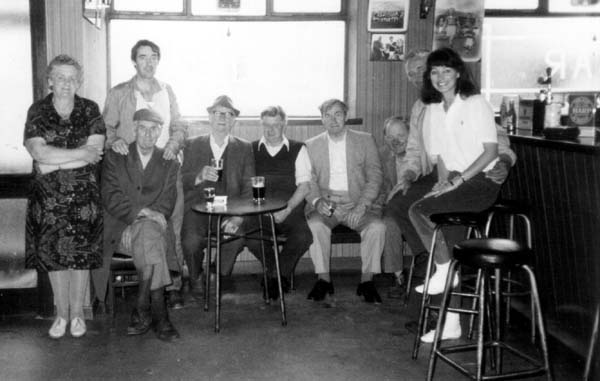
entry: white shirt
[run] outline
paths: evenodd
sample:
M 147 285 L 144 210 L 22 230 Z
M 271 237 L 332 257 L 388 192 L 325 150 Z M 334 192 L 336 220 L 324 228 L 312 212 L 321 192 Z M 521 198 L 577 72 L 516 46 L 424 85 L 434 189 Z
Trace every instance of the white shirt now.
M 428 105 L 423 128 L 424 145 L 427 153 L 434 162 L 439 154 L 442 158 L 446 167 L 450 171 L 464 172 L 483 152 L 483 143 L 498 143 L 497 134 L 492 107 L 481 95 L 474 95 L 464 99 L 458 94 L 446 112 L 443 106 L 443 102 Z M 497 160 L 496 158 L 483 170 L 487 171 L 493 168 Z
M 211 150 L 212 150 L 213 156 L 216 159 L 220 159 L 222 156 L 228 144 L 229 140 L 229 135 L 225 136 L 224 144 L 221 146 L 218 145 L 212 134 L 210 134 L 209 138 Z
M 295 161 L 295 181 L 296 185 L 297 185 L 303 182 L 307 182 L 311 180 L 311 171 L 312 169 L 309 157 L 305 146 L 302 146 L 299 152 Z M 267 144 L 266 140 L 263 135 L 259 141 L 258 146 L 259 151 L 263 145 L 271 157 L 273 157 L 278 154 L 284 145 L 289 151 L 289 141 L 284 135 L 282 141 L 279 145 L 275 146 L 271 146 Z
M 139 147 L 136 146 L 136 148 L 142 164 L 142 168 L 145 169 L 148 163 L 152 156 L 153 152 L 153 150 L 150 154 L 144 155 L 143 155 L 139 148 Z
M 156 144 L 160 148 L 164 148 L 169 139 L 170 133 L 169 129 L 171 116 L 169 95 L 165 83 L 158 82 L 161 88 L 161 90 L 153 94 L 151 101 L 147 101 L 143 96 L 139 90 L 133 90 L 136 98 L 136 110 L 147 108 L 154 110 L 163 118 L 163 127 Z
M 346 158 L 346 132 L 340 141 L 333 141 L 327 133 L 328 144 L 330 177 L 329 178 L 329 189 L 339 191 L 348 191 L 347 161 Z

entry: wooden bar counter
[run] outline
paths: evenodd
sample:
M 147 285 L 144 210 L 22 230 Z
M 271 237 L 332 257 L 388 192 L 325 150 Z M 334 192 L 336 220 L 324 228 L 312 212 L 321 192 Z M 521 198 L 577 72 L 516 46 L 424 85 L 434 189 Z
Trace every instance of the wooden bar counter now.
M 596 303 L 600 300 L 600 192 L 600 141 L 593 138 L 580 138 L 573 140 L 552 140 L 539 136 L 532 136 L 530 131 L 520 131 L 510 136 L 512 150 L 516 152 L 518 159 L 502 191 L 503 197 L 524 200 L 531 206 L 531 215 L 535 261 L 534 268 L 538 282 L 543 311 L 550 334 L 580 354 L 585 355 L 590 337 Z M 524 299 L 523 307 L 527 305 Z

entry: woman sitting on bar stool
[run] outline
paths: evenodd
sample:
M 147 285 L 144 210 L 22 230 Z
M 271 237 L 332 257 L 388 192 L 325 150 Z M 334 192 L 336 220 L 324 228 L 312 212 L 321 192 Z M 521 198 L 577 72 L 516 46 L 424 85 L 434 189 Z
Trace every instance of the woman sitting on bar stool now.
M 410 207 L 409 216 L 425 247 L 430 246 L 435 226 L 429 217 L 436 213 L 459 212 L 480 212 L 491 206 L 497 197 L 501 185 L 485 177 L 485 172 L 495 166 L 498 154 L 497 134 L 492 107 L 480 94 L 467 67 L 458 54 L 450 48 L 442 48 L 431 53 L 427 59 L 426 70 L 423 76 L 422 100 L 427 106 L 424 118 L 423 134 L 425 150 L 437 167 L 438 181 L 429 193 Z M 451 254 L 450 250 L 458 240 L 465 239 L 462 230 L 460 236 L 447 230 L 445 234 L 438 234 L 434 256 L 436 271 L 430 279 L 428 289 L 428 295 L 442 294 L 444 288 Z M 448 313 L 441 339 L 456 339 L 462 335 L 458 313 Z M 433 342 L 434 330 L 421 337 L 422 342 Z M 416 291 L 422 293 L 425 285 L 416 287 Z M 458 278 L 454 278 L 454 287 L 458 282 Z

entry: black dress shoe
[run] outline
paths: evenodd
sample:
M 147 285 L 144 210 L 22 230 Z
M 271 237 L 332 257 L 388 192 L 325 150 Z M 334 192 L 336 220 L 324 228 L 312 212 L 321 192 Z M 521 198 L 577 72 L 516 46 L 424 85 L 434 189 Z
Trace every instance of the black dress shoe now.
M 388 298 L 395 299 L 401 299 L 403 298 L 405 293 L 406 293 L 406 289 L 404 285 L 403 285 L 396 283 L 396 284 L 390 287 L 387 294 Z
M 268 292 L 270 300 L 278 300 L 279 296 L 279 290 L 276 276 L 268 279 Z M 290 283 L 285 277 L 281 277 L 282 289 L 283 293 L 289 293 L 290 287 Z M 264 284 L 264 279 L 261 283 L 263 288 L 263 298 L 266 298 Z
M 308 295 L 307 299 L 311 299 L 315 301 L 320 301 L 324 300 L 327 294 L 331 295 L 334 293 L 334 289 L 333 284 L 322 279 L 319 279 L 315 284 L 312 289 Z
M 204 296 L 205 284 L 205 279 L 203 274 L 200 274 L 198 278 L 194 280 L 193 279 L 189 279 L 189 290 L 190 294 L 194 299 L 199 300 L 203 300 Z
M 398 276 L 394 276 L 394 280 L 393 285 L 389 287 L 387 294 L 388 298 L 395 299 L 402 299 L 406 291 L 406 286 L 404 270 Z
M 180 336 L 178 332 L 168 318 L 164 318 L 166 319 L 161 319 L 156 323 L 155 327 L 155 331 L 157 336 L 160 340 L 169 342 L 179 338 Z
M 368 282 L 363 282 L 359 284 L 356 292 L 358 296 L 364 296 L 365 302 L 370 303 L 381 303 L 382 301 L 376 289 L 373 281 L 366 281 Z

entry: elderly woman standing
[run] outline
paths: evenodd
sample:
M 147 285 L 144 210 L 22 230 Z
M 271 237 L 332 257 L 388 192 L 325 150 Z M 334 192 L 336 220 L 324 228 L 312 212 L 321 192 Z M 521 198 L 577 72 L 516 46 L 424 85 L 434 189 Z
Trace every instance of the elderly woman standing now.
M 100 266 L 102 262 L 102 209 L 100 205 L 99 178 L 99 162 L 102 158 L 105 128 L 97 103 L 75 95 L 82 81 L 82 67 L 77 61 L 66 55 L 59 55 L 50 62 L 47 69 L 47 80 L 51 93 L 45 98 L 34 103 L 28 110 L 23 143 L 34 160 L 34 177 L 28 204 L 26 231 L 26 267 L 48 273 L 53 292 L 57 316 L 49 331 L 51 338 L 61 338 L 65 333 L 69 319 L 71 336 L 79 337 L 85 334 L 86 328 L 83 313 L 84 294 L 89 280 L 89 270 Z

